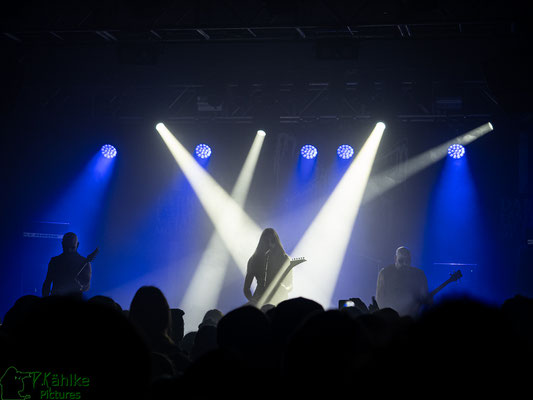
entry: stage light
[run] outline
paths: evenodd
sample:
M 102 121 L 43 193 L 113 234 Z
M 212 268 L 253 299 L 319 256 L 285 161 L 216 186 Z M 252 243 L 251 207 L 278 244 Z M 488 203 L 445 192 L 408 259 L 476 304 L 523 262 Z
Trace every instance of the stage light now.
M 338 157 L 342 159 L 350 159 L 354 154 L 354 150 L 351 146 L 347 145 L 342 145 L 338 147 L 337 152 Z
M 291 254 L 297 257 L 305 257 L 308 261 L 301 269 L 295 268 L 294 273 L 294 287 L 290 297 L 304 297 L 312 299 L 320 303 L 327 308 L 333 306 L 332 299 L 354 225 L 373 164 L 385 128 L 384 124 L 378 123 L 375 127 L 356 157 L 347 170 L 294 249 Z M 264 298 L 268 298 L 269 294 L 268 289 Z
M 159 123 L 155 127 L 165 143 L 193 189 L 203 207 L 232 257 L 243 274 L 245 273 L 248 259 L 254 251 L 262 230 L 257 225 L 243 210 L 241 206 L 217 183 L 163 124 Z
M 458 144 L 454 144 L 448 147 L 448 154 L 451 158 L 458 159 L 462 158 L 465 154 L 465 149 L 462 145 Z
M 198 144 L 195 149 L 195 153 L 197 156 L 198 157 L 202 159 L 206 159 L 210 157 L 212 153 L 212 151 L 210 147 L 208 145 L 204 144 Z
M 266 135 L 265 131 L 261 130 L 258 130 L 257 133 L 257 135 L 262 136 L 266 136 Z
M 400 165 L 387 170 L 372 178 L 368 183 L 368 187 L 363 202 L 368 202 L 400 184 L 431 165 L 445 158 L 448 154 L 449 147 L 456 144 L 464 146 L 480 138 L 494 129 L 492 124 L 489 122 L 466 133 L 433 148 L 407 161 Z
M 105 157 L 109 159 L 116 157 L 117 153 L 117 151 L 115 147 L 109 144 L 106 144 L 102 146 L 101 150 L 101 154 Z
M 304 145 L 301 149 L 301 155 L 306 159 L 313 159 L 317 156 L 318 152 L 318 150 L 312 145 Z
M 184 316 L 184 320 L 187 327 L 192 327 L 194 331 L 201 321 L 206 310 L 217 308 L 220 295 L 228 269 L 230 256 L 220 236 L 215 231 L 207 245 L 181 303 L 180 308 L 188 311 Z M 239 206 L 243 207 L 247 197 L 265 136 L 265 131 L 258 131 L 232 191 L 231 196 Z

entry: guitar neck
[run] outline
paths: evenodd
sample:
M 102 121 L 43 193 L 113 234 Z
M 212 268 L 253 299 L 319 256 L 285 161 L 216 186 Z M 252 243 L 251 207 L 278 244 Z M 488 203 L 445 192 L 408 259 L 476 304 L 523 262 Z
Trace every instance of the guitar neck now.
M 434 296 L 450 283 L 452 282 L 452 280 L 451 278 L 447 280 L 438 287 L 429 293 L 432 298 Z

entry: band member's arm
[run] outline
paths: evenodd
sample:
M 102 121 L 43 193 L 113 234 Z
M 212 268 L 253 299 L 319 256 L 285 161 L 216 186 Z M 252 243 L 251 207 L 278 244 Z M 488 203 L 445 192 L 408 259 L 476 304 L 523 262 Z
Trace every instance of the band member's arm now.
M 81 271 L 76 275 L 75 280 L 78 286 L 79 291 L 81 292 L 85 292 L 89 290 L 90 286 L 90 282 L 92 273 L 90 261 L 88 263 L 84 265 Z
M 53 280 L 53 271 L 52 273 L 53 267 L 51 260 L 48 266 L 48 267 L 48 268 L 46 277 L 42 287 L 42 296 L 45 297 L 49 296 Z
M 377 283 L 376 294 L 375 298 L 379 307 L 383 309 L 386 302 L 386 291 L 384 277 L 384 269 L 383 269 L 379 271 Z
M 244 283 L 244 293 L 245 297 L 249 300 L 252 300 L 252 296 L 251 287 L 253 280 L 254 276 L 251 270 L 250 266 L 250 262 L 249 261 L 248 265 Z
M 420 279 L 421 281 L 421 299 L 422 299 L 421 303 L 427 305 L 431 305 L 433 302 L 433 297 L 429 292 L 427 280 L 427 278 L 423 272 Z

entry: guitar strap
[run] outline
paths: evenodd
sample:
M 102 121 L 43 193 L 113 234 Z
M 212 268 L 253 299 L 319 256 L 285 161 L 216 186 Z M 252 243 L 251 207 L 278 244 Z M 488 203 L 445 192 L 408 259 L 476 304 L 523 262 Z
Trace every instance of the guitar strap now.
M 79 276 L 81 273 L 85 268 L 90 261 L 89 262 L 87 258 L 84 262 L 84 263 L 79 271 L 76 276 L 76 277 L 80 277 Z
M 265 270 L 263 286 L 264 287 L 266 288 L 268 279 L 269 263 L 270 255 L 271 251 L 269 250 L 268 249 L 266 253 Z

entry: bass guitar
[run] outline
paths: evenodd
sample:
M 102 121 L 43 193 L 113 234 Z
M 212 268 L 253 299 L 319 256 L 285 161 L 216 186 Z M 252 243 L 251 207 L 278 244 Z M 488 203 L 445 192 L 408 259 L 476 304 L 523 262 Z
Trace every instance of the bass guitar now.
M 439 292 L 450 283 L 458 281 L 462 276 L 461 270 L 457 270 L 456 272 L 450 274 L 450 278 L 448 279 L 440 285 L 435 289 L 429 293 L 428 297 L 431 299 Z

